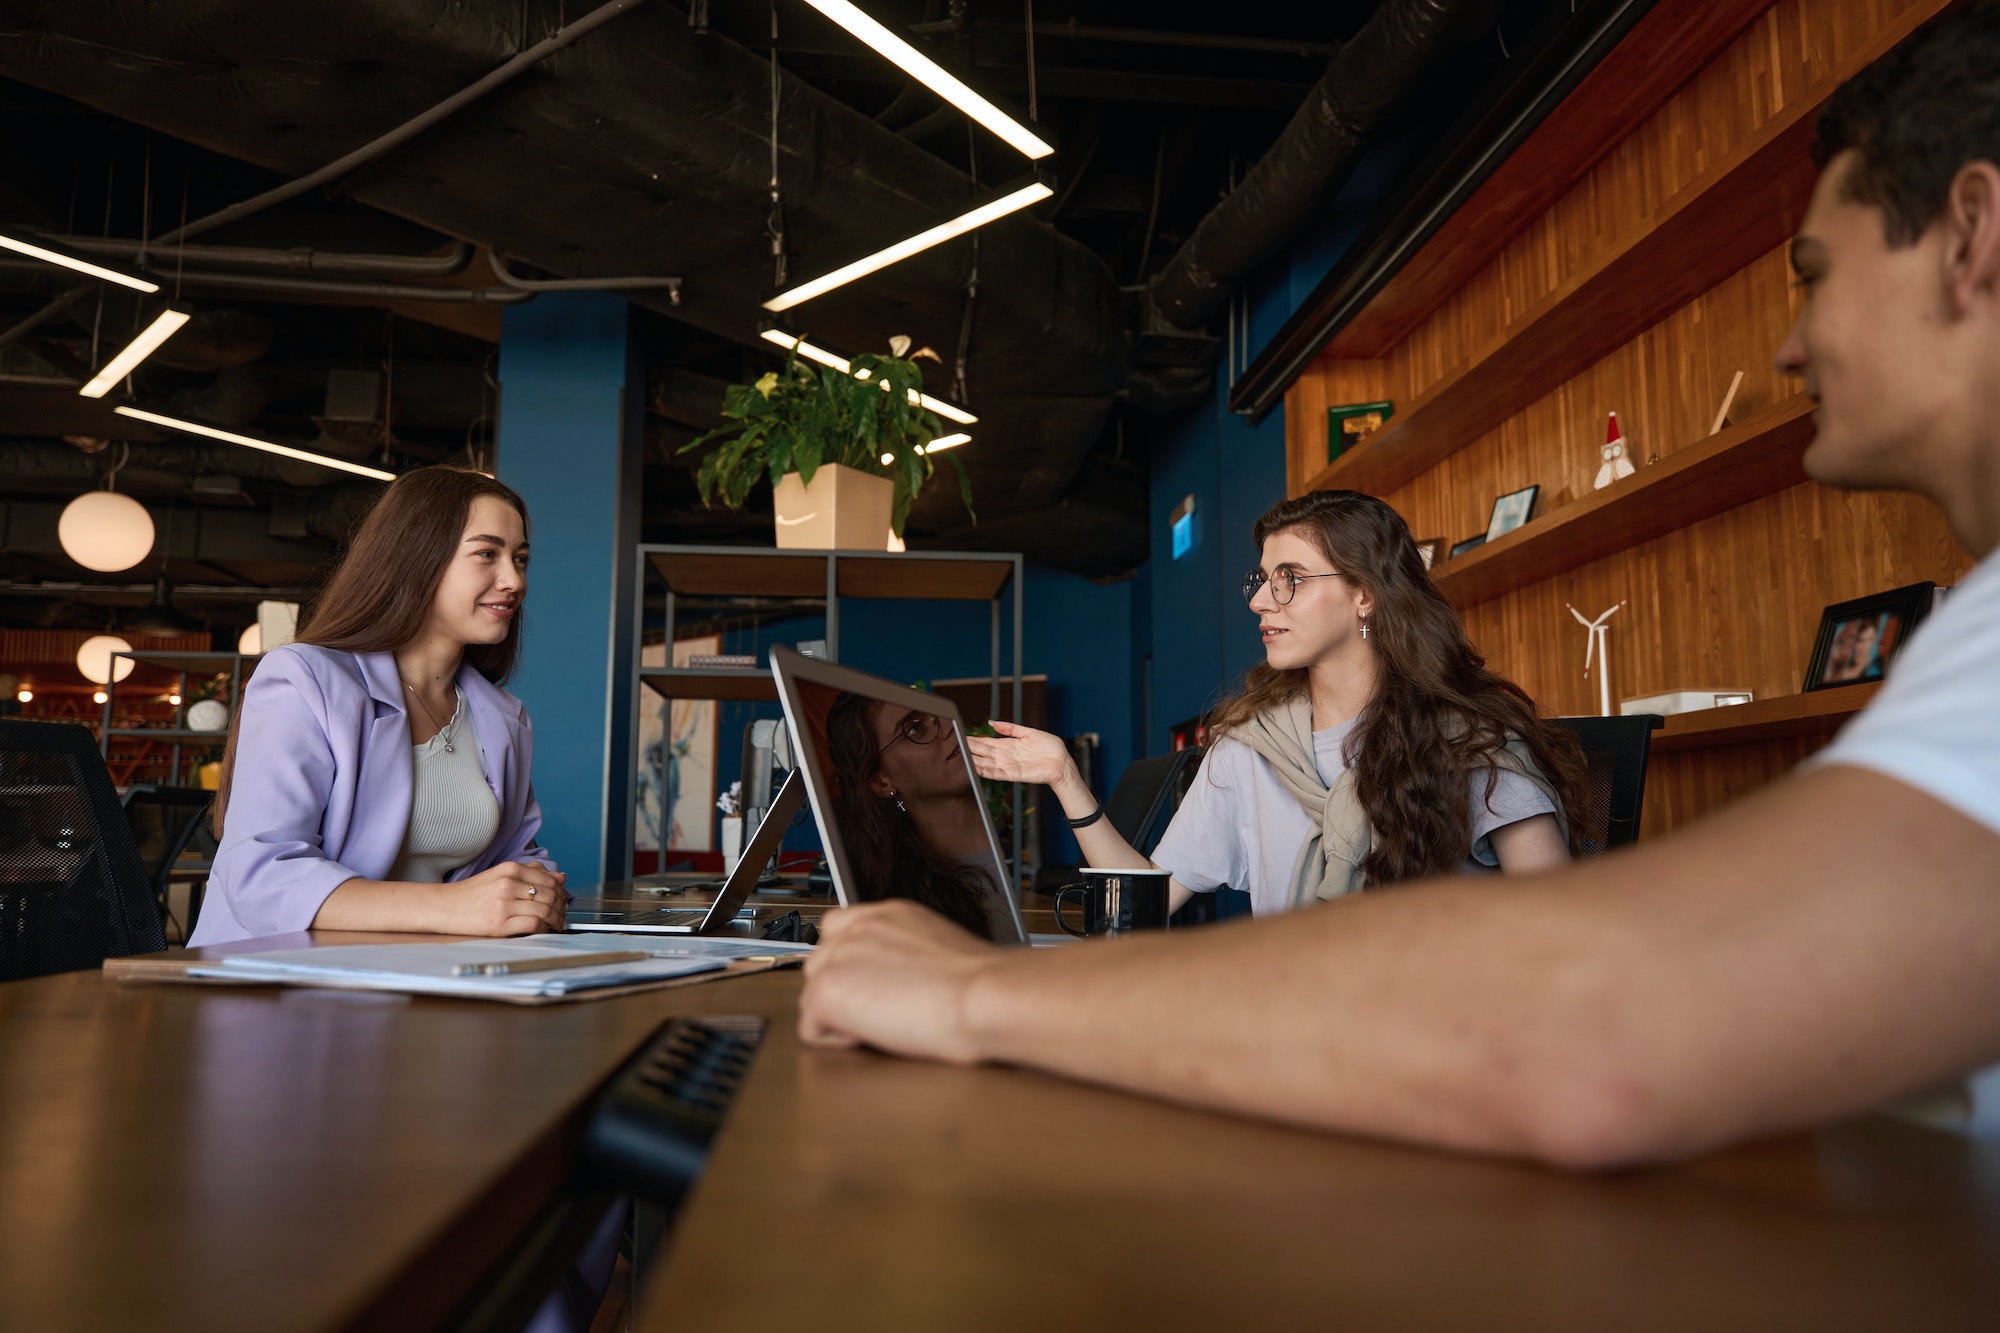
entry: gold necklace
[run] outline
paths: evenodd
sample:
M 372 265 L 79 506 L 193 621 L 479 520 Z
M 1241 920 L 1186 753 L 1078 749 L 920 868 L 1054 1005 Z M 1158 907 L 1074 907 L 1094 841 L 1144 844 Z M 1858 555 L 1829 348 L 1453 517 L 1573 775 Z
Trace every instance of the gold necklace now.
M 452 737 L 447 726 L 442 726 L 438 724 L 434 715 L 414 688 L 405 680 L 405 688 L 423 711 L 426 719 L 436 730 L 436 734 L 444 739 L 444 748 L 447 753 L 455 753 Z

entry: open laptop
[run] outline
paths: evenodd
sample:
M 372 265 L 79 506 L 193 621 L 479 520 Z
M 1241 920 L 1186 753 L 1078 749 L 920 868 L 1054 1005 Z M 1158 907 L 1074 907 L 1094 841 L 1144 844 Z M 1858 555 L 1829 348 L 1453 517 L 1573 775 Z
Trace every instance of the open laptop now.
M 803 775 L 839 902 L 844 906 L 894 897 L 914 898 L 999 943 L 1027 943 L 1027 933 L 965 744 L 963 721 L 951 700 L 774 646 L 770 658 L 798 763 L 786 790 Z
M 805 801 L 805 788 L 799 769 L 792 770 L 712 904 L 706 908 L 667 908 L 603 910 L 571 908 L 567 914 L 567 932 L 643 933 L 697 935 L 721 934 L 740 914 L 768 864 L 777 853 L 791 821 Z

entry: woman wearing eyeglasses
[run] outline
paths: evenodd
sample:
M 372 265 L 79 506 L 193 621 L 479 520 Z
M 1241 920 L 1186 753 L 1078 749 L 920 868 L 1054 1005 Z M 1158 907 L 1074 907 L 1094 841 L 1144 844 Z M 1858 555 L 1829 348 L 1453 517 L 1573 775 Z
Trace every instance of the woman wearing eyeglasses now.
M 858 883 L 887 886 L 884 896 L 910 898 L 923 903 L 978 934 L 993 937 L 988 907 L 998 886 L 978 793 L 961 759 L 954 732 L 935 716 L 847 693 L 833 705 L 827 720 L 827 748 L 837 785 L 833 805 L 841 840 Z
M 1570 733 L 1539 719 L 1532 700 L 1514 684 L 1485 669 L 1454 610 L 1435 589 L 1402 519 L 1382 501 L 1353 491 L 1320 491 L 1273 506 L 1253 528 L 1263 561 L 1242 585 L 1264 642 L 1267 660 L 1247 673 L 1242 691 L 1218 710 L 1210 729 L 1217 738 L 1152 860 L 1173 875 L 1173 906 L 1225 884 L 1249 892 L 1254 913 L 1266 914 L 1455 870 L 1530 872 L 1561 864 L 1575 851 L 1565 811 L 1584 774 L 1581 756 Z M 1112 867 L 1145 863 L 1106 822 L 1058 737 L 998 722 L 1001 738 L 968 741 L 982 777 L 1052 784 L 1090 865 Z

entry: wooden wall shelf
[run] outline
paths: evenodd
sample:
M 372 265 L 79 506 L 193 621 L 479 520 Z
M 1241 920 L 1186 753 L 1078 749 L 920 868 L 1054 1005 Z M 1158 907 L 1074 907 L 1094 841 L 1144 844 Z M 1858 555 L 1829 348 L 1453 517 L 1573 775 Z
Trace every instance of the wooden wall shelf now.
M 1455 606 L 1467 607 L 1583 565 L 1806 480 L 1800 460 L 1813 435 L 1811 399 L 1801 395 L 1783 401 L 1692 446 L 1686 447 L 1622 480 L 1437 568 L 1436 585 Z
M 768 669 L 740 668 L 663 668 L 649 667 L 640 669 L 639 678 L 644 685 L 663 697 L 671 699 L 712 699 L 734 701 L 775 701 L 778 697 L 774 678 Z
M 1882 686 L 1877 682 L 1804 693 L 1771 697 L 1745 704 L 1669 716 L 1663 729 L 1653 734 L 1650 747 L 1655 751 L 1683 751 L 1809 735 L 1828 735 L 1870 702 Z
M 1405 484 L 1578 375 L 1607 354 L 1776 247 L 1794 234 L 1817 175 L 1808 154 L 1816 106 L 1796 106 L 1767 125 L 1736 154 L 1712 168 L 1662 205 L 1653 217 L 1633 227 L 1631 236 L 1520 316 L 1402 412 L 1392 424 L 1350 449 L 1314 477 L 1307 489 L 1346 488 L 1381 495 Z

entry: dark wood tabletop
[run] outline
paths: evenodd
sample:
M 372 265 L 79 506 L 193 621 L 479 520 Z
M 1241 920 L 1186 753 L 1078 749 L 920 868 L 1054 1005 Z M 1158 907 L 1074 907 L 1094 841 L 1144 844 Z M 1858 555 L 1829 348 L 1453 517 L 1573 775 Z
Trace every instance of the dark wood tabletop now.
M 313 1329 L 432 1328 L 460 1306 L 569 1178 L 582 1114 L 608 1076 L 672 1014 L 761 1013 L 772 1027 L 641 1303 L 638 1328 L 1038 1329 L 1316 1327 L 1420 1329 L 1991 1328 L 2000 1312 L 2000 1149 L 1880 1118 L 1749 1146 L 1672 1168 L 1592 1177 L 1430 1154 L 1190 1111 L 1008 1069 L 957 1069 L 800 1047 L 794 1029 L 798 973 L 772 973 L 612 1000 L 537 1008 L 330 991 L 119 984 L 91 971 L 0 986 L 0 1329 Z M 384 938 L 318 934 L 316 944 Z

